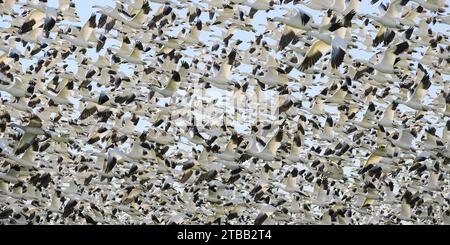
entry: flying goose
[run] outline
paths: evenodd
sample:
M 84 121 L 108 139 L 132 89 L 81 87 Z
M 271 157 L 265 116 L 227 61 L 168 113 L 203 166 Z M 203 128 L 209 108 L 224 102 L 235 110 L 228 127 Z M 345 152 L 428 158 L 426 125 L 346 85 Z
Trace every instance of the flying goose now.
M 409 44 L 405 41 L 387 49 L 384 53 L 383 59 L 378 63 L 374 65 L 372 64 L 368 64 L 368 66 L 373 68 L 383 73 L 389 74 L 393 74 L 395 73 L 394 68 L 394 64 L 396 56 L 397 56 L 408 49 L 409 48 Z
M 419 0 L 412 0 L 412 1 L 417 3 L 421 6 L 431 11 L 432 11 L 440 13 L 446 12 L 443 10 L 449 6 L 449 5 L 443 1 L 441 0 Z
M 249 16 L 251 18 L 253 18 L 255 14 L 259 11 L 267 11 L 271 10 L 274 3 L 272 0 L 257 0 L 253 2 L 245 1 L 244 1 L 240 4 L 250 7 Z
M 232 49 L 228 55 L 226 59 L 224 60 L 220 66 L 218 73 L 213 77 L 206 77 L 204 78 L 208 81 L 212 83 L 210 84 L 220 89 L 222 89 L 227 90 L 233 83 L 231 76 L 231 70 L 235 62 L 235 61 L 237 54 L 237 50 Z
M 427 73 L 417 85 L 414 91 L 410 97 L 406 102 L 402 101 L 399 101 L 399 103 L 403 104 L 413 109 L 418 110 L 431 110 L 431 107 L 427 106 L 428 105 L 423 105 L 424 98 L 426 95 L 428 89 L 430 88 L 431 84 L 430 78 L 428 74 Z
M 378 122 L 379 125 L 386 128 L 391 127 L 395 127 L 394 121 L 395 111 L 397 110 L 398 104 L 397 102 L 393 101 L 385 110 L 383 114 L 383 116 Z
M 74 36 L 66 34 L 63 34 L 62 37 L 65 40 L 69 42 L 73 45 L 80 48 L 86 48 L 93 47 L 93 45 L 90 41 L 91 35 L 93 35 L 94 32 L 95 34 L 96 22 L 96 15 L 92 14 L 88 21 L 86 22 L 80 30 L 78 34 L 80 36 Z
M 259 152 L 244 151 L 243 154 L 244 155 L 239 158 L 240 161 L 244 160 L 248 156 L 257 158 L 266 161 L 273 161 L 279 159 L 279 157 L 277 157 L 277 151 L 281 144 L 283 137 L 283 130 L 280 128 L 276 133 L 268 142 L 264 148 Z
M 322 34 L 313 35 L 318 38 L 311 46 L 307 53 L 305 54 L 305 58 L 300 66 L 300 70 L 304 71 L 308 69 L 314 65 L 321 57 L 331 51 L 331 64 L 333 68 L 337 68 L 342 62 L 347 48 L 347 43 L 344 38 L 347 28 L 351 28 L 351 21 L 356 12 L 351 10 L 343 19 L 343 23 L 340 21 L 333 23 L 329 26 L 328 30 L 332 32 L 336 32 L 334 36 L 320 35 Z
M 0 84 L 0 91 L 2 91 L 6 92 L 10 94 L 17 99 L 23 97 L 28 97 L 32 95 L 27 91 L 27 90 L 22 82 L 17 78 L 15 80 L 14 78 L 14 83 L 9 86 L 7 86 Z
M 402 7 L 405 6 L 408 1 L 406 0 L 395 0 L 386 8 L 387 7 L 383 4 L 379 5 L 386 9 L 384 10 L 386 11 L 384 15 L 379 17 L 368 14 L 365 16 L 367 17 L 374 20 L 384 26 L 388 28 L 399 28 L 400 26 L 400 19 Z
M 49 133 L 42 129 L 42 123 L 41 119 L 37 116 L 36 115 L 32 115 L 29 119 L 28 125 L 24 126 L 13 123 L 10 124 L 10 127 L 15 128 L 19 128 L 22 132 L 23 130 L 23 134 L 18 143 L 15 151 L 14 152 L 15 155 L 18 155 L 26 151 L 28 148 L 37 143 L 37 136 L 42 135 L 49 136 Z

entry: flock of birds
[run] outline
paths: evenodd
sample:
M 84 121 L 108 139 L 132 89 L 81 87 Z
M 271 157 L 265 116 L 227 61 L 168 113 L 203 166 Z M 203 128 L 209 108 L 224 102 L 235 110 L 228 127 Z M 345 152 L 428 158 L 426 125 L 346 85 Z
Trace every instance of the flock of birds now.
M 450 224 L 450 76 L 449 5 L 445 0 L 348 0 L 258 0 L 254 1 L 238 0 L 125 0 L 102 6 L 97 4 L 86 21 L 81 20 L 79 7 L 71 0 L 59 0 L 56 7 L 45 0 L 0 0 L 0 224 Z

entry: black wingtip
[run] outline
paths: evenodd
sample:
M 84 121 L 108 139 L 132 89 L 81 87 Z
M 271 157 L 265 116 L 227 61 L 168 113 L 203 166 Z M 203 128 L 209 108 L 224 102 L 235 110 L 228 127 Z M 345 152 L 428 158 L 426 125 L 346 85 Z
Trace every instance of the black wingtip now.
M 172 80 L 173 80 L 177 82 L 179 82 L 181 80 L 179 72 L 175 71 L 174 71 L 172 76 Z
M 326 122 L 328 126 L 333 127 L 333 121 L 332 117 L 327 117 Z
M 372 112 L 375 111 L 375 104 L 371 102 L 369 105 L 368 110 Z
M 135 47 L 139 50 L 142 51 L 144 50 L 142 43 L 140 41 L 136 41 Z
M 405 6 L 409 1 L 410 0 L 401 0 L 400 4 L 401 6 Z
M 259 214 L 255 220 L 254 224 L 256 225 L 260 225 L 264 223 L 264 222 L 268 217 L 269 216 L 265 213 L 261 213 L 263 214 Z
M 396 109 L 398 106 L 399 105 L 398 102 L 394 101 L 392 103 L 392 110 L 396 110 Z
M 431 85 L 431 83 L 430 78 L 428 74 L 426 74 L 425 76 L 424 74 L 424 78 L 423 76 L 421 83 L 422 81 L 422 88 L 424 89 L 428 89 Z
M 347 27 L 351 27 L 351 21 L 356 14 L 356 12 L 353 8 L 346 16 L 345 14 L 344 21 L 344 25 Z
M 424 9 L 423 8 L 421 5 L 419 5 L 416 10 L 418 13 L 422 13 Z
M 185 69 L 189 69 L 189 67 L 190 67 L 188 63 L 184 61 L 182 61 L 182 67 Z
M 144 14 L 148 14 L 149 13 L 151 9 L 148 1 L 145 1 L 142 6 L 142 10 L 144 11 Z
M 197 31 L 198 29 L 199 31 L 202 30 L 202 21 L 200 20 L 198 20 L 196 24 Z
M 98 103 L 101 105 L 110 100 L 109 99 L 109 98 L 106 93 L 101 93 L 98 100 Z
M 409 29 L 405 31 L 405 37 L 407 40 L 411 40 L 410 39 L 414 30 L 414 27 L 410 27 Z
M 164 7 L 163 14 L 163 15 L 167 15 L 171 13 L 172 11 L 172 7 L 171 7 L 167 5 Z
M 403 42 L 399 44 L 396 45 L 396 48 L 394 52 L 395 55 L 398 55 L 405 51 L 409 48 L 409 43 L 405 41 L 406 42 Z
M 233 50 L 229 53 L 228 58 L 228 63 L 229 65 L 233 65 L 236 57 L 237 53 L 236 49 L 231 49 Z
M 88 21 L 89 23 L 89 27 L 94 28 L 96 28 L 96 15 L 94 12 L 90 17 Z
M 332 23 L 328 29 L 330 32 L 333 32 L 342 27 L 344 27 L 344 25 L 343 24 L 339 22 L 334 22 L 336 23 Z
M 277 142 L 281 142 L 283 137 L 283 130 L 279 129 L 277 133 L 275 138 Z

